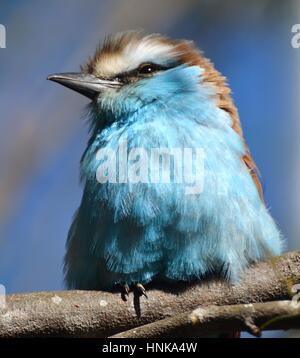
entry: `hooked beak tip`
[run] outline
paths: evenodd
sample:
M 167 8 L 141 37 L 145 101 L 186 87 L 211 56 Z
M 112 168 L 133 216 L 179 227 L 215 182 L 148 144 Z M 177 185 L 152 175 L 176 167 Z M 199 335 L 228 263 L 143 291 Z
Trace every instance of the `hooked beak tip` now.
M 67 79 L 64 76 L 64 74 L 51 74 L 47 76 L 47 80 L 53 81 L 56 82 L 56 81 L 58 82 L 60 80 Z

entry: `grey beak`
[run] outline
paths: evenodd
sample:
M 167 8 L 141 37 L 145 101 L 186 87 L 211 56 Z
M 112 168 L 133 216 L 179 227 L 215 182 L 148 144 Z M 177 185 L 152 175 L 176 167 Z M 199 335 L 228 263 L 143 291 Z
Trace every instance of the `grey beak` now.
M 102 92 L 109 88 L 115 88 L 121 86 L 120 82 L 111 80 L 107 80 L 101 79 L 91 74 L 75 73 L 62 73 L 56 74 L 49 75 L 47 79 L 58 83 L 79 93 L 93 100 L 99 96 Z

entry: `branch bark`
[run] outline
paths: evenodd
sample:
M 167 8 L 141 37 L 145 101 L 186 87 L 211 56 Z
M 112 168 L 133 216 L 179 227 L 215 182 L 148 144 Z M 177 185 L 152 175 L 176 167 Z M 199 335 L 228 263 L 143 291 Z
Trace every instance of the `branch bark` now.
M 87 291 L 74 291 L 44 292 L 8 295 L 6 308 L 0 311 L 0 337 L 25 337 L 29 336 L 58 337 L 107 337 L 140 326 L 193 310 L 200 306 L 245 304 L 290 299 L 292 286 L 300 282 L 300 252 L 293 252 L 274 258 L 267 262 L 261 262 L 248 269 L 238 284 L 233 285 L 220 281 L 203 282 L 185 286 L 168 287 L 164 286 L 153 288 L 148 292 L 149 299 L 134 297 L 132 293 L 127 301 L 122 301 L 119 293 Z
M 300 303 L 289 301 L 280 301 L 261 303 L 220 306 L 215 306 L 201 307 L 192 311 L 158 321 L 117 334 L 110 337 L 111 338 L 157 338 L 162 337 L 166 338 L 183 337 L 206 337 L 213 334 L 219 333 L 232 333 L 233 329 L 237 331 L 246 331 L 259 338 L 262 330 L 270 330 L 300 328 Z

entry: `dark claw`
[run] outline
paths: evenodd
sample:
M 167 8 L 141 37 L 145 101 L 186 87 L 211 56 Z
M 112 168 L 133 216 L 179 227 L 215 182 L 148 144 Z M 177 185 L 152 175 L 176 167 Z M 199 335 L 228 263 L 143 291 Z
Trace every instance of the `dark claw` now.
M 142 284 L 138 283 L 135 286 L 135 288 L 137 292 L 140 295 L 138 296 L 142 296 L 142 295 L 146 297 L 148 300 L 148 297 L 146 293 L 146 290 Z
M 123 298 L 126 302 L 127 301 L 127 297 L 129 297 L 129 292 L 130 290 L 128 284 L 124 283 L 126 284 L 121 284 L 121 290 L 122 300 Z

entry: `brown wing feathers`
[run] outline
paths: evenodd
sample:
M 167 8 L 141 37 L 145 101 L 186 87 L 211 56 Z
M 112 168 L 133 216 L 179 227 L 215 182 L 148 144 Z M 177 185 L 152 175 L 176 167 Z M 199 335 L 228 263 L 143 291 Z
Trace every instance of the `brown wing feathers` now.
M 204 81 L 205 81 L 216 88 L 218 106 L 229 113 L 232 119 L 232 127 L 242 139 L 246 150 L 246 154 L 241 159 L 248 169 L 253 179 L 260 197 L 264 202 L 262 186 L 260 182 L 258 170 L 245 142 L 237 109 L 233 102 L 231 95 L 231 91 L 226 82 L 226 78 L 219 73 L 214 67 L 213 64 L 198 51 L 191 42 L 184 41 L 178 44 L 174 49 L 180 53 L 180 58 L 183 63 L 188 63 L 199 66 L 205 70 L 204 75 Z

